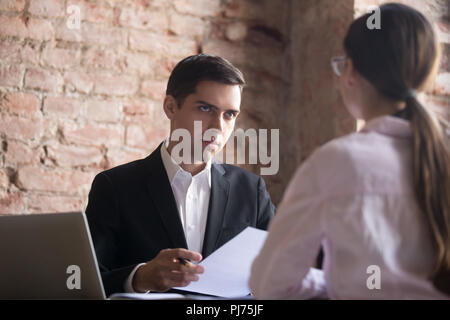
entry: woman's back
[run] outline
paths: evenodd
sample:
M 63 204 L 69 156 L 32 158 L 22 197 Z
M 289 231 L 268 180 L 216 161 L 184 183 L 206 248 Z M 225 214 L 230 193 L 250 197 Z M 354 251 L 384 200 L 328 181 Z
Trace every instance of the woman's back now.
M 311 159 L 317 169 L 318 191 L 322 198 L 320 208 L 324 224 L 325 270 L 330 296 L 337 298 L 386 298 L 390 299 L 417 298 L 436 298 L 443 295 L 436 293 L 427 277 L 432 272 L 434 252 L 424 215 L 420 211 L 415 197 L 413 185 L 412 148 L 411 130 L 408 121 L 390 116 L 383 116 L 370 121 L 362 131 L 330 142 L 318 151 Z M 380 272 L 380 289 L 368 289 L 367 280 L 372 274 L 372 265 Z

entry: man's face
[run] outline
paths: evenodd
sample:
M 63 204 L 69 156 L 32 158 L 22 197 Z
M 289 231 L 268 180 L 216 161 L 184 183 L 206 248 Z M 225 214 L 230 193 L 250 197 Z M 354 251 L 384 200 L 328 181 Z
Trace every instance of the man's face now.
M 165 110 L 167 115 L 171 121 L 171 135 L 174 130 L 182 128 L 188 130 L 191 135 L 191 149 L 194 153 L 194 139 L 202 140 L 202 154 L 206 151 L 209 157 L 213 156 L 223 148 L 233 131 L 235 125 L 235 121 L 240 111 L 241 95 L 241 91 L 239 85 L 227 85 L 212 81 L 202 81 L 198 83 L 195 92 L 187 96 L 180 107 L 171 108 L 168 113 L 166 104 L 167 97 L 165 103 Z M 194 130 L 194 121 L 201 121 L 201 130 Z M 214 139 L 206 138 L 204 134 L 207 131 L 213 133 Z M 195 162 L 199 162 L 197 158 Z

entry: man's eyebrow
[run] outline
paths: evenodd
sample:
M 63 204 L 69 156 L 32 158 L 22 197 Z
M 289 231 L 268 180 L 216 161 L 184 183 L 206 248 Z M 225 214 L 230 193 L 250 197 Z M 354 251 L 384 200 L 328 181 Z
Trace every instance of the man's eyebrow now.
M 214 105 L 204 101 L 200 100 L 196 101 L 196 103 L 204 105 L 214 109 L 219 110 L 220 108 Z M 232 108 L 229 109 L 225 111 L 231 111 L 237 113 L 241 112 L 240 111 Z

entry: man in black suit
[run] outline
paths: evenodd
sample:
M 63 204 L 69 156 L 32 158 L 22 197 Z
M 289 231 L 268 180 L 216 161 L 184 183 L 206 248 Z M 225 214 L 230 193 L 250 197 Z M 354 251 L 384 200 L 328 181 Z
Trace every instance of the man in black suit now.
M 266 230 L 275 210 L 262 178 L 235 166 L 217 163 L 210 159 L 221 150 L 231 135 L 240 110 L 241 94 L 244 83 L 242 73 L 227 61 L 219 57 L 200 54 L 186 58 L 177 64 L 169 79 L 163 108 L 170 121 L 170 137 L 148 157 L 104 171 L 96 176 L 93 182 L 86 212 L 107 296 L 116 292 L 131 291 L 143 292 L 150 291 L 163 292 L 175 287 L 183 287 L 198 279 L 198 275 L 204 271 L 203 267 L 186 261 L 198 262 L 249 226 Z M 178 137 L 187 133 L 193 139 L 182 148 L 176 142 Z

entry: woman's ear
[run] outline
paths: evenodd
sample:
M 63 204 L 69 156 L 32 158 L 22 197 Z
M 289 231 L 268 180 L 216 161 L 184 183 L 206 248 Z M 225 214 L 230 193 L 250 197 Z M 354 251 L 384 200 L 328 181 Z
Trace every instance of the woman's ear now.
M 164 98 L 163 108 L 165 113 L 169 120 L 172 120 L 177 110 L 178 106 L 176 101 L 174 97 L 170 95 L 166 95 L 165 100 Z
M 353 62 L 351 59 L 347 59 L 346 67 L 344 72 L 343 75 L 344 84 L 349 87 L 351 88 L 355 86 L 356 79 L 357 75 L 356 73 L 357 73 L 354 67 Z

